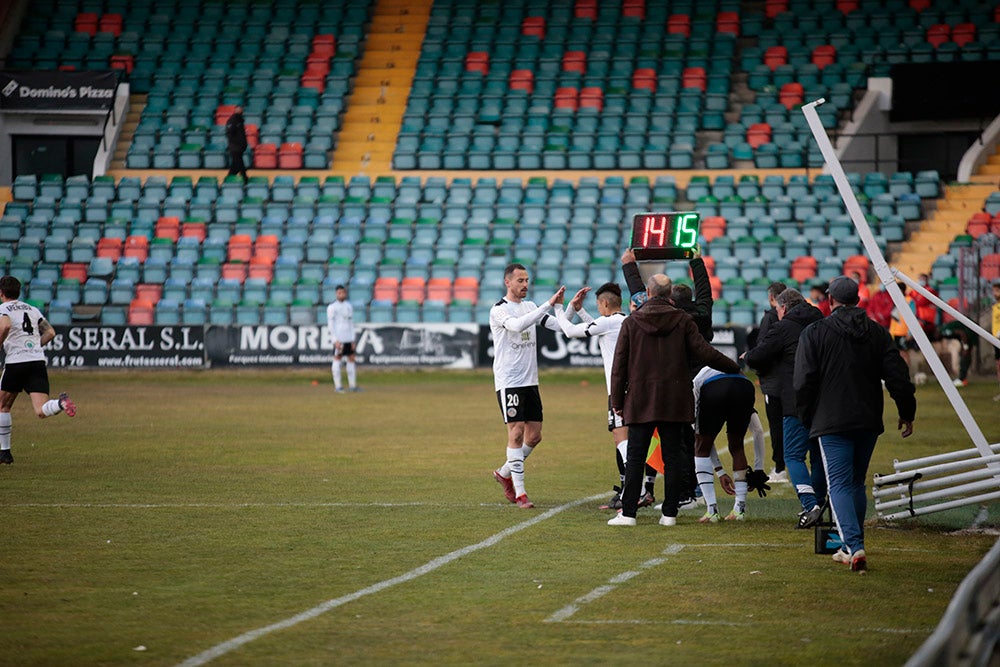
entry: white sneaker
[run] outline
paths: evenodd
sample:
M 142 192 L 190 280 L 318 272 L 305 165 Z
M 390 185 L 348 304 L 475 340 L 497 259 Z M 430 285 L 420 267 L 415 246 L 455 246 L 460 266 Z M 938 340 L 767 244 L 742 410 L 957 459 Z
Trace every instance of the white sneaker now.
M 676 517 L 669 517 L 662 514 L 659 520 L 659 525 L 666 526 L 676 526 Z
M 784 470 L 779 473 L 773 470 L 768 474 L 768 483 L 791 483 L 788 477 L 787 470 Z
M 626 517 L 619 511 L 616 516 L 606 522 L 607 524 L 613 526 L 636 526 L 636 519 L 632 517 Z

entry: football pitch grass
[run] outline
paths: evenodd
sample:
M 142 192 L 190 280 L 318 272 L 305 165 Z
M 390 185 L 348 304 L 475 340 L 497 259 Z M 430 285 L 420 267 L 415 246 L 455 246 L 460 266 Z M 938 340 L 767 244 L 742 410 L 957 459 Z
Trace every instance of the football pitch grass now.
M 606 398 L 601 371 L 543 371 L 544 441 L 525 465 L 534 510 L 521 510 L 506 502 L 489 472 L 503 461 L 505 437 L 489 371 L 360 371 L 361 394 L 334 395 L 327 368 L 285 370 L 188 372 L 52 372 L 53 391 L 68 390 L 78 405 L 78 417 L 37 420 L 24 396 L 13 407 L 13 466 L 0 466 L 0 665 L 542 664 L 902 665 L 937 625 L 956 587 L 994 542 L 999 524 L 1000 508 L 965 508 L 889 526 L 867 526 L 870 573 L 862 578 L 813 550 L 813 532 L 792 529 L 798 506 L 789 484 L 774 485 L 767 498 L 750 497 L 746 523 L 697 524 L 697 512 L 683 512 L 676 527 L 658 527 L 656 512 L 641 509 L 636 528 L 608 527 L 609 512 L 598 509 L 616 478 L 604 414 Z M 900 439 L 892 405 L 870 471 L 892 473 L 891 462 L 972 446 L 938 386 L 920 387 L 914 437 Z M 984 378 L 961 390 L 991 443 L 1000 439 L 995 382 Z

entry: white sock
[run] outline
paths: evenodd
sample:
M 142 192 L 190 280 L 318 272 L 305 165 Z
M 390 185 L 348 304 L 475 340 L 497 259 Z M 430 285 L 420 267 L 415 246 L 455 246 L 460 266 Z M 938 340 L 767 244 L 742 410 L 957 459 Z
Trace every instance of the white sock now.
M 714 468 L 710 457 L 696 457 L 694 458 L 695 464 L 695 469 L 698 485 L 701 490 L 707 506 L 710 511 L 713 506 L 717 506 L 717 501 L 714 483 Z
M 346 371 L 348 382 L 349 387 L 353 389 L 356 387 L 356 363 L 351 361 L 346 361 Z
M 626 439 L 617 445 L 618 452 L 620 452 L 623 463 L 627 463 L 627 453 L 628 439 Z
M 507 461 L 503 467 L 508 470 L 514 486 L 516 496 L 520 496 L 525 494 L 524 478 L 524 459 L 523 448 L 513 448 L 507 447 Z M 500 473 L 503 474 L 503 468 Z
M 57 399 L 52 399 L 43 404 L 42 409 L 43 414 L 47 417 L 56 415 L 62 412 L 62 407 Z
M 341 368 L 341 361 L 338 359 L 334 359 L 331 366 L 332 375 L 336 390 L 337 389 L 342 389 Z
M 747 497 L 748 487 L 746 479 L 746 470 L 734 471 L 733 475 L 736 497 L 734 508 L 735 512 L 745 511 Z
M 0 450 L 10 450 L 11 446 L 11 427 L 12 421 L 10 413 L 0 413 Z
M 526 445 L 522 445 L 521 450 L 523 455 L 523 459 L 527 459 L 528 457 L 533 451 L 535 447 L 531 446 L 524 444 Z

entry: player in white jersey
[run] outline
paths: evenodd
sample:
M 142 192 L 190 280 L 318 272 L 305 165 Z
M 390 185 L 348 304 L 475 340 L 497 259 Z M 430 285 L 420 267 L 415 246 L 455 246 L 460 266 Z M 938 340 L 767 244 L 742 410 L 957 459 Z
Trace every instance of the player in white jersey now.
M 582 301 L 591 288 L 585 286 L 575 294 L 568 307 L 557 319 L 565 336 L 572 338 L 597 338 L 602 357 L 608 393 L 608 429 L 611 433 L 616 447 L 615 453 L 619 476 L 619 483 L 612 498 L 604 508 L 621 509 L 620 493 L 624 480 L 624 470 L 627 448 L 627 429 L 622 420 L 610 407 L 610 392 L 611 372 L 619 331 L 625 316 L 621 309 L 622 299 L 620 286 L 610 281 L 597 288 L 596 297 L 599 317 L 595 319 L 582 308 Z M 646 482 L 647 493 L 639 500 L 639 508 L 656 503 L 652 491 L 656 473 L 654 469 L 647 467 Z M 575 312 L 582 321 L 574 324 L 570 321 Z
M 334 359 L 331 366 L 331 370 L 336 392 L 340 393 L 344 392 L 341 375 L 342 357 L 347 356 L 346 371 L 349 389 L 353 392 L 359 391 L 356 382 L 356 359 L 354 345 L 355 331 L 353 319 L 353 306 L 347 299 L 347 291 L 344 285 L 336 285 L 336 300 L 327 306 L 327 323 L 334 345 Z
M 37 417 L 44 418 L 64 412 L 70 417 L 75 416 L 76 408 L 66 393 L 61 393 L 58 399 L 49 399 L 49 383 L 43 346 L 55 338 L 55 332 L 37 308 L 19 300 L 21 283 L 14 276 L 3 276 L 0 280 L 0 341 L 5 353 L 3 372 L 0 376 L 0 463 L 13 464 L 11 449 L 11 409 L 19 393 L 23 391 L 28 393 Z
M 494 478 L 502 485 L 507 499 L 522 508 L 535 507 L 526 494 L 524 484 L 524 461 L 541 440 L 542 407 L 538 386 L 537 348 L 535 326 L 543 326 L 558 332 L 559 324 L 547 314 L 550 308 L 555 307 L 557 316 L 562 309 L 565 287 L 560 287 L 547 302 L 539 306 L 526 299 L 530 277 L 524 265 L 515 263 L 505 267 L 504 280 L 508 294 L 491 308 L 489 320 L 493 338 L 494 356 L 493 368 L 497 398 L 507 429 L 506 463 L 499 469 L 493 471 Z

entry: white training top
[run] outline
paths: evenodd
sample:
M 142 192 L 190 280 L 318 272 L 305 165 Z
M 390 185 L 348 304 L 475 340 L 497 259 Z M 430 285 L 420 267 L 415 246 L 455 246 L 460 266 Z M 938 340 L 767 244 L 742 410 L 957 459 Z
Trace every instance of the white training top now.
M 615 350 L 621 326 L 625 316 L 623 312 L 617 312 L 607 316 L 601 316 L 595 319 L 582 309 L 578 313 L 583 321 L 574 325 L 569 319 L 570 313 L 568 309 L 559 315 L 557 320 L 564 334 L 571 338 L 578 338 L 599 337 L 598 344 L 601 352 L 606 379 L 607 390 L 610 396 L 611 380 L 611 372 L 613 364 Z
M 42 313 L 35 307 L 21 301 L 15 300 L 0 304 L 0 316 L 7 316 L 11 321 L 11 327 L 8 335 L 3 345 L 6 356 L 6 363 L 19 363 L 46 360 L 45 354 L 42 348 L 39 322 L 44 319 Z
M 547 302 L 539 306 L 528 300 L 515 303 L 502 299 L 491 308 L 489 320 L 493 339 L 494 355 L 493 368 L 496 390 L 514 387 L 534 386 L 538 384 L 537 348 L 535 325 L 541 325 L 555 331 L 559 330 L 558 324 L 547 313 L 551 305 Z M 556 305 L 557 315 L 562 309 L 562 305 Z
M 353 320 L 353 307 L 349 301 L 346 300 L 342 301 L 335 301 L 327 306 L 327 322 L 334 344 L 339 343 L 353 343 L 355 336 L 355 330 Z

